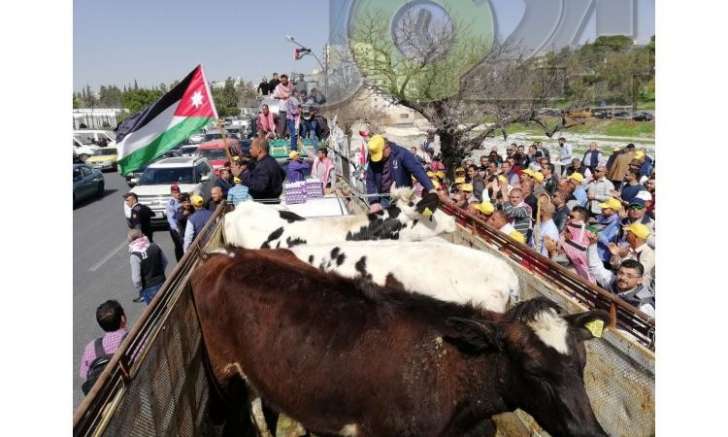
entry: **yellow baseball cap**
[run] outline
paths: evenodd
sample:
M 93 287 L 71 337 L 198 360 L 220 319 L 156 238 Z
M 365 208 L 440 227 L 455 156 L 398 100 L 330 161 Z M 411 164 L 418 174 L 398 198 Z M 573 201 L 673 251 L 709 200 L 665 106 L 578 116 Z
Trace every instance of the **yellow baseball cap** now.
M 499 182 L 502 183 L 506 183 L 508 182 L 507 178 L 503 175 L 500 175 L 498 178 Z
M 434 174 L 439 178 L 441 179 L 445 178 L 446 175 L 444 171 L 438 171 Z
M 238 177 L 234 177 L 233 181 L 235 185 L 236 184 L 240 184 L 241 183 L 241 179 Z
M 465 182 L 465 177 L 456 177 L 454 181 L 455 184 L 464 184 Z
M 533 170 L 529 169 L 526 169 L 522 171 L 522 174 L 525 174 L 531 177 L 534 177 L 534 174 Z
M 473 192 L 473 185 L 468 183 L 463 183 L 460 187 L 461 190 L 465 192 Z
M 383 152 L 386 142 L 385 138 L 381 135 L 375 135 L 368 141 L 368 148 L 370 155 L 371 161 L 378 162 L 382 160 L 383 156 Z
M 489 201 L 482 201 L 484 202 L 475 205 L 475 208 L 481 212 L 486 215 L 491 215 L 495 210 L 495 208 L 493 204 Z
M 574 181 L 580 184 L 584 181 L 584 177 L 579 173 L 575 173 L 577 172 L 573 173 L 567 178 Z
M 535 171 L 534 171 L 532 176 L 539 183 L 544 181 L 544 176 L 541 172 Z
M 629 225 L 623 228 L 626 231 L 631 232 L 637 237 L 643 240 L 646 240 L 650 236 L 651 232 L 649 228 L 645 225 L 641 223 L 637 222 Z
M 435 172 L 430 171 L 426 171 L 428 172 L 426 173 L 429 178 L 432 178 L 436 176 Z
M 642 150 L 637 150 L 635 153 L 634 158 L 638 160 L 640 160 L 644 158 L 645 156 L 645 152 Z
M 604 202 L 599 204 L 599 207 L 603 209 L 608 208 L 617 211 L 621 208 L 622 205 L 620 201 L 614 198 L 609 198 Z
M 192 196 L 191 196 L 190 200 L 193 206 L 198 207 L 204 206 L 203 205 L 204 203 L 204 199 L 200 196 L 196 194 Z
M 294 160 L 295 160 L 299 158 L 299 153 L 296 151 L 291 151 L 289 154 L 289 159 Z

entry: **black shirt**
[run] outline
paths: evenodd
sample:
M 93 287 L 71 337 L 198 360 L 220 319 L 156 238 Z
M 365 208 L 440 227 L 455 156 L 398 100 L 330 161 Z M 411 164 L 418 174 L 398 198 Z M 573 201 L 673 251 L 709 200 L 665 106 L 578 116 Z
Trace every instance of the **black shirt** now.
M 264 158 L 256 162 L 253 169 L 245 172 L 242 177 L 242 184 L 248 186 L 250 195 L 255 199 L 275 199 L 279 198 L 282 192 L 282 187 L 286 174 L 275 159 L 267 154 Z
M 280 82 L 280 80 L 276 79 L 271 79 L 268 83 L 268 87 L 269 93 L 273 93 L 276 87 Z
M 148 207 L 142 204 L 138 203 L 131 208 L 131 217 L 127 220 L 129 228 L 132 229 L 137 228 L 141 230 L 144 235 L 148 237 L 151 242 L 153 231 L 152 229 L 151 220 L 154 215 L 153 211 Z
M 270 91 L 269 87 L 268 82 L 263 81 L 259 83 L 257 90 L 261 92 L 262 95 L 268 95 Z

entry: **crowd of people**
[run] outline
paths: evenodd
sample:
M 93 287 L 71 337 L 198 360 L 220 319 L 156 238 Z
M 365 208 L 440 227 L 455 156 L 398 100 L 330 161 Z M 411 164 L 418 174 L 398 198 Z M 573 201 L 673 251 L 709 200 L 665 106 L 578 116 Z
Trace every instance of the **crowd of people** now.
M 368 143 L 369 161 L 366 174 L 366 183 L 371 213 L 387 206 L 378 194 L 387 193 L 393 184 L 412 186 L 419 191 L 435 193 L 482 220 L 488 225 L 518 242 L 529 246 L 542 255 L 566 267 L 585 280 L 609 290 L 651 317 L 655 315 L 655 161 L 645 151 L 630 144 L 606 156 L 596 143 L 591 144 L 582 157 L 574 157 L 574 148 L 563 138 L 558 139 L 558 155 L 552 160 L 551 151 L 538 141 L 529 146 L 509 144 L 503 157 L 495 147 L 477 161 L 469 158 L 449 173 L 434 151 L 435 135 L 429 131 L 424 144 L 406 149 L 379 135 L 373 136 Z
M 258 91 L 261 96 L 269 96 L 278 101 L 279 110 L 275 114 L 266 103 L 262 104 L 255 122 L 256 135 L 265 137 L 267 139 L 290 138 L 290 150 L 297 150 L 299 138 L 320 141 L 329 135 L 329 128 L 325 117 L 320 114 L 319 107 L 326 102 L 324 97 L 315 87 L 308 92 L 302 74 L 295 82 L 290 80 L 286 74 L 279 75 L 275 72 L 272 79 L 268 82 L 264 77 L 258 87 Z

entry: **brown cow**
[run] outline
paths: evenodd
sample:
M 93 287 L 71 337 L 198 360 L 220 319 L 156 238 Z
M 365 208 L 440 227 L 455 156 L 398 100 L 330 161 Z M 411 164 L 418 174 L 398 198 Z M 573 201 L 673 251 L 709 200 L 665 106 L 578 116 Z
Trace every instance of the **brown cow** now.
M 570 436 L 606 436 L 594 415 L 583 384 L 583 373 L 586 357 L 583 341 L 593 337 L 584 324 L 597 319 L 607 321 L 607 313 L 595 311 L 564 317 L 558 316 L 555 305 L 542 298 L 523 302 L 504 315 L 483 313 L 471 306 L 442 302 L 422 295 L 382 287 L 320 271 L 299 260 L 287 250 L 241 250 L 212 256 L 192 274 L 192 287 L 215 381 L 225 392 L 239 374 L 274 409 L 290 415 L 316 434 L 360 436 L 450 436 L 494 434 L 492 415 L 521 408 L 532 415 L 550 434 Z

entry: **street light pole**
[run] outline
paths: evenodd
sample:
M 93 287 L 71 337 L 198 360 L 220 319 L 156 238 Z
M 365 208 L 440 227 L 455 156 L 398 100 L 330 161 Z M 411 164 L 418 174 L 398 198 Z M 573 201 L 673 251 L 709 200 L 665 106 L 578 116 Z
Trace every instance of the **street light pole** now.
M 286 35 L 286 39 L 290 42 L 294 44 L 303 49 L 307 49 L 317 62 L 321 68 L 324 76 L 324 94 L 328 100 L 328 45 L 325 46 L 324 55 L 326 61 L 324 65 L 314 51 L 309 49 L 296 40 L 292 35 Z

